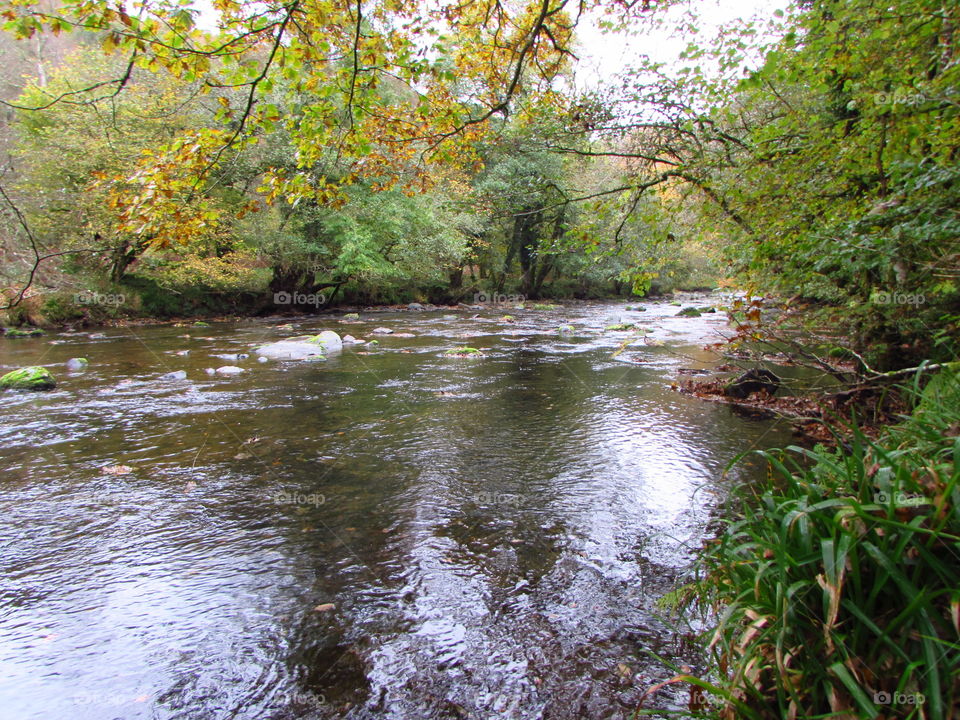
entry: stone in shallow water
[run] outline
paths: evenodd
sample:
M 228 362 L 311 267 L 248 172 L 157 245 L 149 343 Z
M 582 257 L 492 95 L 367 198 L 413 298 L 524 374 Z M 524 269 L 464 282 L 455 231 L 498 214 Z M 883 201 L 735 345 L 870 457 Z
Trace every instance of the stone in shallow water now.
M 238 375 L 244 372 L 244 369 L 236 366 L 223 366 L 216 369 L 216 374 L 223 376 L 229 376 Z
M 159 379 L 163 381 L 177 381 L 186 379 L 187 375 L 185 371 L 181 370 L 170 372 L 161 375 Z
M 335 352 L 341 350 L 343 345 L 341 337 L 335 331 L 325 330 L 318 334 L 310 337 L 305 342 L 322 347 L 325 352 Z
M 0 377 L 0 389 L 39 390 L 46 390 L 53 389 L 56 385 L 56 381 L 47 369 L 39 366 L 32 366 L 14 370 Z
M 255 349 L 259 356 L 271 359 L 292 360 L 302 360 L 308 357 L 323 355 L 341 350 L 343 342 L 338 334 L 332 331 L 325 331 L 313 336 L 302 336 L 263 345 Z
M 66 362 L 66 366 L 68 370 L 75 371 L 81 371 L 86 369 L 89 363 L 88 358 L 71 358 Z

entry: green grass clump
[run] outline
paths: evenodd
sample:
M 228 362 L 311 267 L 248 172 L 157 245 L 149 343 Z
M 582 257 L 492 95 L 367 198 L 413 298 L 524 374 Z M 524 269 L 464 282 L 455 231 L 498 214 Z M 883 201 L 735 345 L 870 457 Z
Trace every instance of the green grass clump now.
M 859 432 L 840 449 L 790 447 L 786 451 L 760 453 L 771 464 L 772 476 L 759 487 L 743 486 L 735 494 L 739 512 L 719 538 L 708 544 L 697 566 L 697 581 L 688 587 L 688 600 L 714 612 L 715 626 L 707 638 L 713 664 L 712 677 L 686 680 L 715 692 L 717 702 L 706 716 L 724 718 L 846 717 L 946 719 L 960 717 L 960 418 L 960 384 L 950 369 L 941 371 L 922 392 L 916 386 L 911 392 L 917 404 L 912 416 L 874 441 Z
M 443 355 L 458 357 L 478 357 L 484 355 L 479 349 L 470 347 L 463 346 L 449 349 Z

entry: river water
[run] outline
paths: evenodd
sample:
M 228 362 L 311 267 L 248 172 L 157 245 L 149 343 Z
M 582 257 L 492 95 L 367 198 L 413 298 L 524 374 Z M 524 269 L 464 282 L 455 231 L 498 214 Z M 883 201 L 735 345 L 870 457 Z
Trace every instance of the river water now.
M 716 359 L 701 348 L 725 329 L 722 314 L 676 319 L 677 306 L 649 302 L 645 312 L 627 312 L 622 304 L 584 303 L 557 310 L 410 311 L 363 313 L 359 323 L 338 316 L 244 321 L 202 327 L 148 326 L 0 341 L 2 371 L 32 363 L 48 366 L 60 382 L 54 392 L 2 394 L 0 444 L 4 467 L 0 495 L 0 718 L 94 720 L 155 718 L 242 719 L 333 718 L 628 718 L 645 688 L 673 674 L 649 653 L 698 667 L 696 653 L 658 605 L 703 540 L 731 481 L 756 470 L 741 465 L 723 479 L 725 465 L 744 449 L 785 444 L 786 430 L 671 391 L 679 368 L 706 367 Z M 327 328 L 365 338 L 378 325 L 416 337 L 378 336 L 380 347 L 349 346 L 323 363 L 234 360 L 257 344 Z M 651 335 L 615 354 L 628 333 L 604 332 L 605 325 L 627 319 L 650 329 Z M 667 687 L 646 706 L 682 709 L 686 693 Z M 462 344 L 482 349 L 483 357 L 447 358 L 442 352 Z M 237 364 L 247 371 L 236 377 L 208 376 L 204 369 Z M 63 364 L 77 355 L 90 359 L 88 370 L 71 374 Z M 187 371 L 185 381 L 159 379 L 175 370 Z M 556 332 L 562 322 L 576 327 L 570 338 Z

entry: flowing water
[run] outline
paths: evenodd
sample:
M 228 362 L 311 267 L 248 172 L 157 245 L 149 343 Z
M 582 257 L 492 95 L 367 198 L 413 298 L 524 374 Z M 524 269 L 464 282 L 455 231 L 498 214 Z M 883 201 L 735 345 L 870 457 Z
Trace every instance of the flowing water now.
M 672 675 L 651 653 L 696 666 L 697 656 L 658 605 L 707 533 L 730 482 L 755 470 L 744 464 L 722 479 L 726 464 L 743 450 L 786 443 L 786 431 L 670 390 L 679 368 L 707 366 L 715 358 L 701 348 L 725 329 L 722 314 L 683 320 L 669 304 L 648 303 L 645 313 L 599 303 L 552 309 L 364 313 L 358 324 L 327 315 L 293 322 L 277 318 L 198 327 L 148 326 L 0 341 L 0 367 L 46 364 L 60 381 L 56 391 L 4 394 L 0 415 L 0 574 L 0 717 L 13 719 L 266 718 L 628 718 L 645 688 Z M 378 325 L 416 337 L 378 336 L 380 347 L 349 346 L 326 361 L 282 362 L 233 357 L 261 343 L 327 328 L 365 338 Z M 628 334 L 602 331 L 621 319 L 638 322 L 653 334 L 615 354 Z M 646 706 L 682 709 L 686 695 L 671 686 Z M 442 352 L 462 344 L 482 349 L 483 357 L 447 358 Z M 208 376 L 205 368 L 237 364 L 247 371 L 236 377 Z M 77 356 L 90 358 L 87 371 L 69 373 L 62 363 Z M 557 334 L 561 322 L 576 326 L 572 337 Z M 185 380 L 160 379 L 175 370 L 186 370 Z

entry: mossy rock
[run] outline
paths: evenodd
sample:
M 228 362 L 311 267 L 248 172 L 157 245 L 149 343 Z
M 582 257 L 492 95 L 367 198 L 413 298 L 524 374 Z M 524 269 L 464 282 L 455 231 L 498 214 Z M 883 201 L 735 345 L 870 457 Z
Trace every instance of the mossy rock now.
M 348 313 L 343 316 L 342 320 L 353 321 L 360 320 L 360 316 L 359 313 Z
M 515 319 L 515 317 L 511 315 L 505 315 L 500 318 L 501 321 L 506 322 L 513 322 Z
M 39 328 L 30 328 L 26 329 L 16 328 L 5 328 L 4 332 L 4 336 L 10 338 L 36 337 L 45 335 L 44 331 Z
M 702 312 L 695 307 L 691 306 L 682 309 L 678 314 L 677 312 L 677 317 L 688 317 L 692 318 L 701 316 Z
M 638 329 L 637 325 L 633 323 L 625 322 L 618 323 L 614 324 L 604 327 L 605 331 L 629 331 Z
M 674 301 L 670 303 L 671 306 L 675 306 L 679 307 L 682 306 L 682 303 L 677 301 Z
M 701 307 L 697 309 L 702 313 L 715 313 L 717 312 L 716 307 L 710 306 L 704 306 L 706 307 Z
M 840 346 L 836 346 L 829 349 L 828 354 L 829 357 L 835 359 L 850 359 L 854 357 L 853 353 L 848 349 Z
M 46 368 L 38 366 L 31 366 L 12 371 L 0 377 L 0 389 L 35 390 L 48 390 L 56 387 L 56 381 Z
M 567 324 L 558 326 L 558 333 L 562 335 L 567 335 L 574 334 L 575 330 L 574 326 L 569 324 Z
M 210 327 L 210 324 L 204 321 L 197 321 L 193 323 L 194 328 L 195 327 Z
M 461 347 L 451 348 L 444 352 L 444 356 L 457 357 L 482 357 L 483 353 L 479 349 L 470 347 L 463 346 Z
M 557 310 L 561 308 L 561 306 L 554 304 L 534 304 L 533 307 L 534 310 L 539 310 L 543 311 L 548 310 Z

